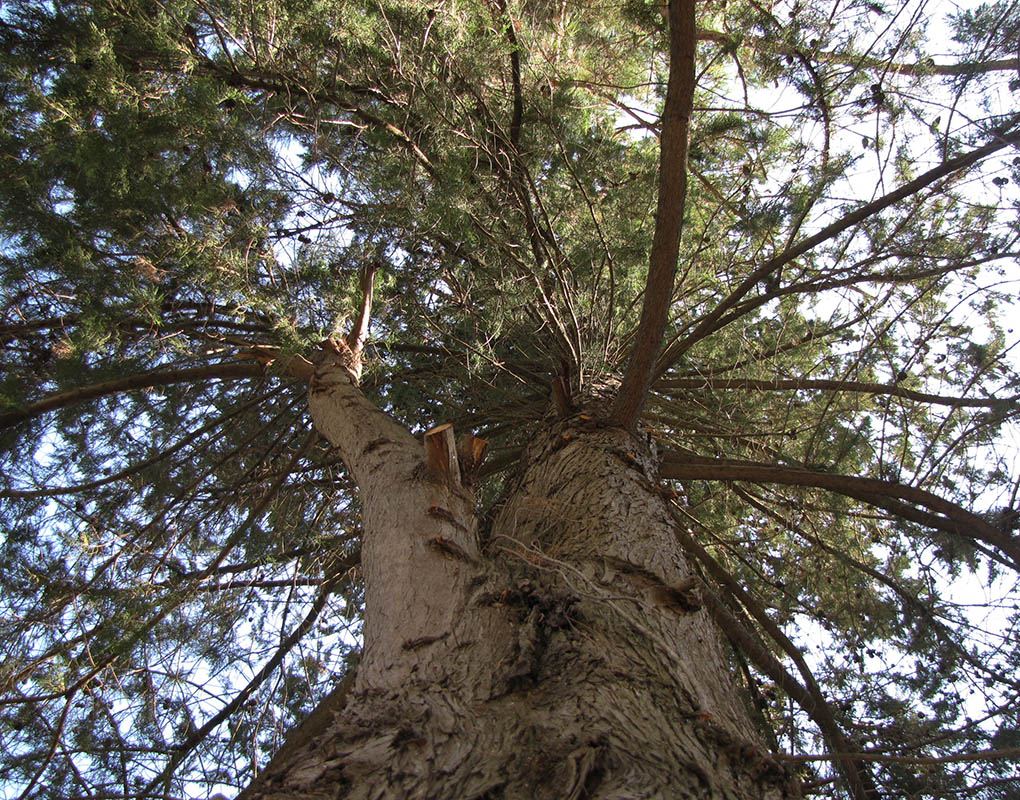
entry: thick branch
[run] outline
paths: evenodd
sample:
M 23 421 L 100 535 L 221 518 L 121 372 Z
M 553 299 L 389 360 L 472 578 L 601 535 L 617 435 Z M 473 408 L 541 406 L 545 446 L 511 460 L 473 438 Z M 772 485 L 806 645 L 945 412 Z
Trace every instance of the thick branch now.
M 15 700 L 0 700 L 0 705 L 19 703 L 47 701 L 61 697 L 71 700 L 86 685 L 126 653 L 132 653 L 139 642 L 190 598 L 189 593 L 172 589 L 165 595 L 166 601 L 162 606 L 157 605 L 153 614 L 134 630 L 126 632 L 126 638 L 109 647 L 103 653 L 90 653 L 89 670 L 65 689 L 43 695 L 19 697 Z M 237 527 L 207 566 L 189 577 L 196 583 L 200 583 L 222 566 L 223 562 L 245 537 L 250 534 L 251 526 L 263 513 L 281 489 L 289 472 L 285 471 L 269 488 L 257 505 L 251 509 L 243 523 Z M 316 431 L 311 430 L 299 450 L 294 453 L 288 466 L 293 467 L 302 459 L 318 438 Z
M 960 531 L 958 523 L 952 519 L 914 506 L 902 500 L 870 492 L 856 492 L 848 490 L 841 493 L 848 497 L 854 498 L 874 507 L 883 509 L 893 516 L 914 522 L 922 526 L 941 531 L 952 536 L 959 535 Z M 983 545 L 976 541 L 972 541 L 973 546 L 991 559 L 1011 569 L 1016 569 L 1015 561 L 1011 561 L 997 550 Z
M 745 627 L 703 581 L 699 581 L 700 592 L 711 616 L 733 643 L 802 708 L 818 726 L 834 751 L 847 749 L 847 742 L 832 716 L 820 692 L 813 692 L 801 685 L 782 665 L 760 639 Z M 867 800 L 876 796 L 873 778 L 867 771 L 849 760 L 841 760 L 840 767 L 854 800 Z
M 664 454 L 660 474 L 666 478 L 734 481 L 738 480 L 822 488 L 869 502 L 869 496 L 903 500 L 923 506 L 944 516 L 951 531 L 991 545 L 1009 556 L 1015 568 L 1020 569 L 1020 544 L 978 516 L 955 504 L 922 489 L 880 479 L 864 478 L 777 465 L 695 456 L 674 452 Z
M 505 0 L 500 0 L 499 5 L 500 11 L 504 18 L 507 38 L 510 48 L 511 77 L 513 96 L 513 107 L 510 128 L 510 144 L 515 151 L 519 150 L 520 142 L 520 136 L 523 118 L 523 100 L 520 55 L 520 46 L 515 33 L 513 20 L 508 13 Z
M 335 105 L 338 109 L 350 113 L 371 127 L 387 132 L 431 174 L 435 173 L 436 168 L 410 135 L 392 122 L 382 118 L 352 101 L 351 96 L 365 97 L 385 105 L 398 105 L 395 101 L 373 88 L 336 83 L 335 89 L 341 92 L 348 92 L 350 96 L 324 90 L 316 93 L 286 75 L 245 71 L 212 61 L 207 61 L 199 68 L 204 72 L 214 75 L 231 85 L 287 96 L 292 93 L 305 96 L 311 105 L 318 106 L 328 103 Z
M 660 350 L 673 294 L 687 189 L 687 160 L 690 122 L 695 84 L 695 0 L 669 0 L 670 64 L 668 83 L 661 125 L 658 200 L 654 235 L 642 310 L 636 337 L 611 415 L 613 423 L 628 429 L 635 426 L 646 397 L 657 355 Z
M 755 647 L 751 635 L 746 633 L 739 638 L 750 640 L 744 645 L 751 644 L 754 650 L 764 650 L 759 659 L 751 652 L 746 653 L 761 668 L 767 671 L 818 725 L 833 753 L 849 750 L 849 743 L 832 713 L 830 706 L 815 679 L 801 652 L 772 620 L 761 606 L 707 550 L 686 530 L 682 520 L 671 510 L 676 524 L 675 533 L 686 551 L 694 556 L 731 597 L 737 600 L 796 665 L 804 681 L 803 687 L 774 659 L 766 648 Z M 846 761 L 842 766 L 847 780 L 856 796 L 866 798 L 874 788 L 873 778 L 867 771 Z M 708 597 L 709 606 L 720 623 L 724 623 L 724 609 L 718 602 Z
M 752 272 L 725 298 L 714 307 L 688 335 L 670 345 L 660 357 L 656 370 L 656 377 L 660 375 L 695 344 L 721 327 L 720 319 L 757 285 L 782 267 L 816 247 L 889 207 L 953 173 L 971 166 L 986 157 L 1020 142 L 1020 132 L 996 137 L 994 141 L 949 160 L 878 199 L 863 205 L 809 237 L 773 257 Z
M 340 682 L 299 724 L 289 731 L 283 744 L 253 781 L 234 800 L 242 800 L 263 796 L 272 778 L 285 772 L 288 760 L 311 741 L 318 737 L 334 721 L 334 717 L 343 710 L 357 674 L 356 667 L 352 666 Z
M 1020 748 L 1004 748 L 964 753 L 960 753 L 937 757 L 909 756 L 871 752 L 793 755 L 789 754 L 775 754 L 775 758 L 790 762 L 830 761 L 836 759 L 851 759 L 870 762 L 915 765 L 930 765 L 971 762 L 988 762 L 1005 759 L 1015 760 L 1020 758 Z
M 360 381 L 362 370 L 362 352 L 368 336 L 373 298 L 373 286 L 374 276 L 381 267 L 377 261 L 362 268 L 360 279 L 360 286 L 362 293 L 362 302 L 357 318 L 353 324 L 345 340 L 351 359 L 350 367 L 356 379 Z

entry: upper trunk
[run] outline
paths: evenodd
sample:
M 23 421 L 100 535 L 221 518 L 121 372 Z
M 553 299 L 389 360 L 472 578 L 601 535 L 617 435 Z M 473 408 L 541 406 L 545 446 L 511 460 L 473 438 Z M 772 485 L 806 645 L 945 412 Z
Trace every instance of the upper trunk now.
M 312 410 L 319 428 L 339 450 L 360 488 L 364 511 L 363 565 L 367 591 L 364 654 L 351 695 L 294 733 L 284 751 L 248 791 L 248 797 L 496 798 L 799 797 L 796 785 L 760 745 L 728 671 L 714 627 L 685 583 L 689 571 L 676 541 L 667 502 L 655 491 L 655 456 L 648 442 L 585 413 L 545 426 L 527 449 L 517 482 L 485 524 L 479 525 L 468 493 L 434 478 L 424 465 L 422 444 L 366 401 L 339 369 L 326 367 L 312 391 Z

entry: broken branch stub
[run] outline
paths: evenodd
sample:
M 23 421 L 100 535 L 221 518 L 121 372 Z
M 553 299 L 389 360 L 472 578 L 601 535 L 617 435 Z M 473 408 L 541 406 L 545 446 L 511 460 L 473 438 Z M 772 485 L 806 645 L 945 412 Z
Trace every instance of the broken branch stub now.
M 424 435 L 424 444 L 426 464 L 433 477 L 454 487 L 469 486 L 473 484 L 488 447 L 488 440 L 464 433 L 458 439 L 455 435 L 452 424 L 446 423 L 433 428 Z
M 424 444 L 426 464 L 432 476 L 453 486 L 460 486 L 461 478 L 454 432 L 452 424 L 446 423 L 435 427 L 424 434 Z
M 473 484 L 488 448 L 489 441 L 466 433 L 459 436 L 457 450 L 463 483 L 468 486 Z

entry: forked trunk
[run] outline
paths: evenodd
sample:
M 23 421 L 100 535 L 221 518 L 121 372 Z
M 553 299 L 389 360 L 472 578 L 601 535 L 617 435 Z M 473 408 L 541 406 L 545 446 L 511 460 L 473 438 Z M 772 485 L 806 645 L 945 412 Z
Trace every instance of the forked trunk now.
M 490 520 L 478 521 L 468 492 L 426 468 L 422 444 L 371 405 L 338 369 L 326 369 L 312 390 L 312 410 L 320 430 L 340 451 L 360 488 L 364 509 L 363 565 L 366 583 L 365 647 L 354 686 L 342 703 L 333 698 L 314 724 L 300 727 L 246 797 L 359 798 L 780 798 L 800 796 L 796 785 L 760 745 L 742 701 L 732 682 L 713 626 L 685 581 L 689 573 L 673 534 L 673 522 L 664 499 L 655 492 L 655 460 L 649 444 L 584 413 L 546 426 L 526 452 L 517 482 Z

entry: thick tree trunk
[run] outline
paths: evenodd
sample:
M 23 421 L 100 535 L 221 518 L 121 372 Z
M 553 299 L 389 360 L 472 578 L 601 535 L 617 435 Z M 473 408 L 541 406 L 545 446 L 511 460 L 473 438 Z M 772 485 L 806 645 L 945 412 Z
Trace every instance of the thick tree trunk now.
M 364 516 L 363 564 L 366 584 L 365 647 L 354 686 L 342 703 L 334 696 L 312 724 L 301 725 L 246 797 L 298 798 L 779 798 L 800 796 L 796 785 L 760 745 L 728 671 L 714 628 L 685 581 L 689 573 L 674 536 L 668 507 L 655 490 L 655 458 L 646 442 L 584 414 L 548 424 L 526 452 L 518 481 L 488 520 L 478 521 L 470 494 L 428 472 L 421 444 L 367 401 L 339 367 L 324 367 L 313 384 L 310 404 L 318 428 L 341 453 L 360 489 Z

